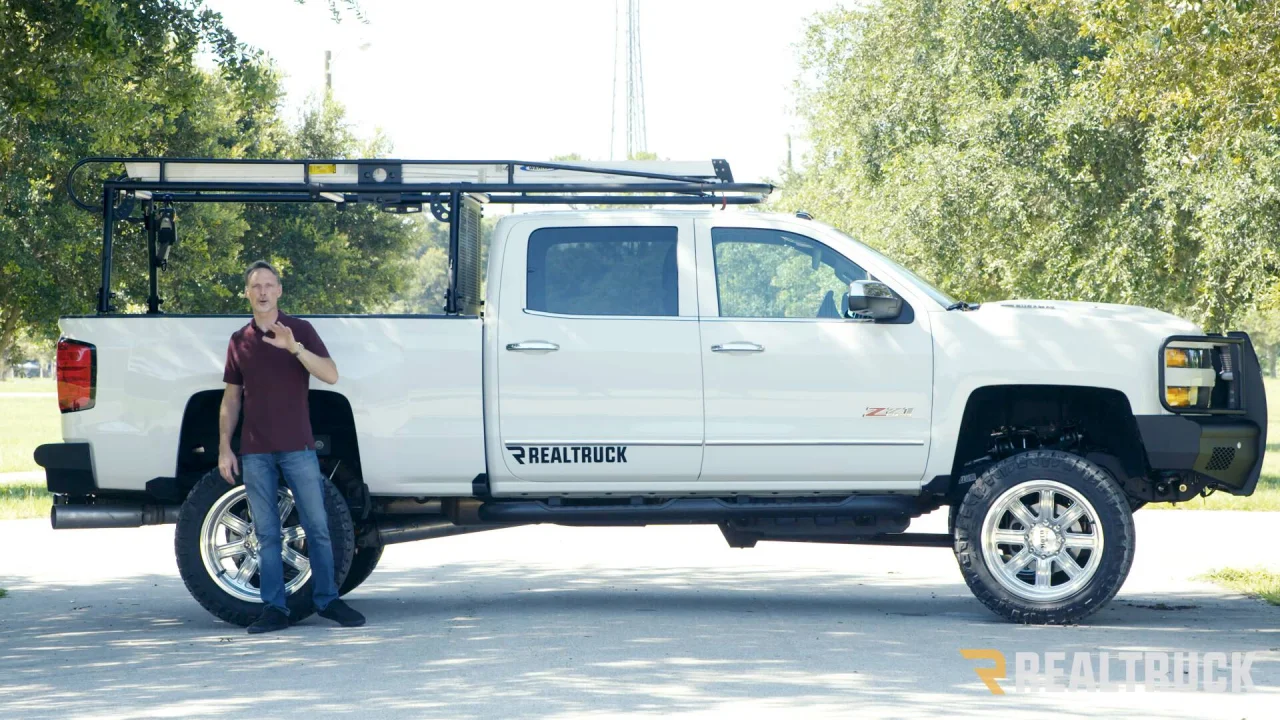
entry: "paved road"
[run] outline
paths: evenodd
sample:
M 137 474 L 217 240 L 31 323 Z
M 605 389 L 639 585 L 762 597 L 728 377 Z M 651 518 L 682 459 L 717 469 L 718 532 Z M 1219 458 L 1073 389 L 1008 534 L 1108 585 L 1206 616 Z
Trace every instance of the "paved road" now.
M 583 529 L 528 527 L 390 547 L 370 581 L 347 598 L 370 616 L 371 626 L 348 631 L 313 618 L 281 635 L 252 637 L 207 615 L 187 594 L 173 566 L 171 528 L 51 532 L 46 521 L 0 521 L 0 583 L 11 594 L 0 602 L 0 716 L 19 718 L 231 717 L 250 711 L 263 716 L 434 717 L 569 717 L 621 715 L 752 716 L 1018 716 L 1275 717 L 1280 703 L 1280 609 L 1190 579 L 1234 552 L 1234 565 L 1280 564 L 1280 514 L 1146 511 L 1138 514 L 1139 544 L 1133 574 L 1119 597 L 1081 627 L 1019 627 L 1000 622 L 971 597 L 948 550 L 763 544 L 752 550 L 728 549 L 714 528 Z M 1201 692 L 989 694 L 958 649 L 971 647 L 1018 651 L 1264 651 L 1253 664 L 1254 692 L 1230 695 Z M 919 529 L 936 532 L 946 521 L 934 514 Z
M 46 479 L 44 470 L 38 470 L 36 471 L 13 472 L 7 473 L 0 473 L 0 485 L 9 484 L 20 484 L 33 483 L 43 485 Z

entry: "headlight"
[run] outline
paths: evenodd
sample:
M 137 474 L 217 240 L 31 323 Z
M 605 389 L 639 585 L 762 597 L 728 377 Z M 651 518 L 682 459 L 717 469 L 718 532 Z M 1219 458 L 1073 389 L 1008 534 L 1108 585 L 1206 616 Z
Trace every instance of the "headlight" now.
M 1166 410 L 1176 413 L 1224 414 L 1244 412 L 1240 373 L 1245 366 L 1244 360 L 1248 353 L 1248 339 L 1242 333 L 1227 335 L 1181 335 L 1168 337 L 1158 351 L 1157 359 L 1160 382 L 1158 387 L 1159 399 Z
M 1166 347 L 1163 351 L 1166 405 L 1171 408 L 1208 408 L 1216 378 L 1213 364 L 1212 349 L 1189 347 Z
M 1171 368 L 1204 368 L 1211 367 L 1208 362 L 1210 358 L 1207 352 L 1201 349 L 1183 348 L 1165 348 L 1165 366 Z

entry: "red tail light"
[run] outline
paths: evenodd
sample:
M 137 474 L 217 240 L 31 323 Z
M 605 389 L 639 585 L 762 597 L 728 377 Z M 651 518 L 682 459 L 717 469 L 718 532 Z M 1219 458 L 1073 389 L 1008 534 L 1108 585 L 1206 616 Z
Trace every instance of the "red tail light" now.
M 59 406 L 62 413 L 73 412 L 92 408 L 95 403 L 96 379 L 96 348 L 92 344 L 62 338 L 58 341 L 56 370 Z

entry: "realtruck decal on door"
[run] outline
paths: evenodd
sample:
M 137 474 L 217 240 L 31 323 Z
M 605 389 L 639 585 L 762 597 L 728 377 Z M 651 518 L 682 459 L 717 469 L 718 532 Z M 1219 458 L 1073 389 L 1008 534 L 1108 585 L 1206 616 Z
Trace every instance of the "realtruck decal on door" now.
M 616 445 L 572 445 L 568 446 L 558 445 L 529 445 L 507 444 L 507 449 L 518 464 L 570 464 L 593 463 L 626 463 L 628 446 Z

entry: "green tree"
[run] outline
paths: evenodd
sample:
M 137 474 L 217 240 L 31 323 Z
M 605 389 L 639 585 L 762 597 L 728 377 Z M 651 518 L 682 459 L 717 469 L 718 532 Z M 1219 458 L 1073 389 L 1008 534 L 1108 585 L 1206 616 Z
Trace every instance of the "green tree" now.
M 1280 280 L 1258 300 L 1255 306 L 1242 314 L 1238 321 L 1239 329 L 1248 332 L 1264 370 L 1276 378 L 1280 363 Z
M 425 314 L 438 314 L 442 312 L 448 287 L 448 225 L 434 221 L 429 215 L 421 214 L 413 217 L 411 249 L 408 258 L 408 276 L 402 287 L 386 308 L 391 312 Z M 487 222 L 481 227 L 488 228 Z
M 1165 4 L 1153 0 L 1006 2 L 994 0 L 887 0 L 867 10 L 838 10 L 815 17 L 801 50 L 807 81 L 801 86 L 800 107 L 812 135 L 813 151 L 803 172 L 786 179 L 785 207 L 803 207 L 903 261 L 954 294 L 972 300 L 1044 296 L 1144 304 L 1193 318 L 1212 330 L 1223 328 L 1273 282 L 1280 237 L 1280 150 L 1272 110 L 1274 65 L 1263 62 L 1275 42 L 1274 12 L 1238 2 L 1230 41 L 1190 38 L 1210 26 L 1208 3 L 1179 5 L 1201 19 L 1168 22 Z M 1174 39 L 1177 49 L 1152 50 L 1162 37 Z M 1249 75 L 1233 87 L 1232 66 Z
M 272 152 L 276 129 L 275 110 L 278 91 L 274 73 L 257 54 L 237 42 L 216 13 L 179 0 L 146 0 L 125 4 L 104 0 L 0 0 L 0 151 L 0 360 L 8 356 L 20 330 L 47 337 L 56 333 L 55 320 L 59 314 L 83 312 L 93 306 L 97 284 L 98 221 L 67 203 L 61 181 L 72 162 L 85 155 L 175 154 L 229 156 Z M 197 68 L 195 57 L 201 46 L 209 49 L 217 65 L 213 74 Z
M 1255 307 L 1243 315 L 1239 320 L 1240 327 L 1249 333 L 1264 370 L 1272 377 L 1277 377 L 1277 362 L 1280 357 L 1280 309 L 1271 304 L 1270 306 Z
M 285 306 L 294 312 L 359 313 L 379 310 L 400 293 L 411 273 L 410 254 L 415 236 L 416 219 L 384 212 L 374 204 L 357 204 L 341 210 L 328 204 L 285 203 L 246 206 L 243 219 L 248 229 L 244 237 L 239 267 L 258 257 L 271 260 L 285 276 L 303 279 L 287 284 Z M 345 109 L 329 95 L 312 100 L 297 131 L 291 135 L 282 152 L 288 157 L 335 158 L 386 157 L 392 148 L 388 139 L 380 134 L 364 142 L 355 136 L 345 118 Z M 244 282 L 237 269 L 235 287 L 242 288 Z M 236 311 L 243 311 L 243 304 L 238 297 Z
M 153 155 L 246 158 L 380 156 L 391 150 L 385 137 L 362 141 L 349 130 L 342 107 L 327 97 L 313 102 L 296 129 L 281 121 L 278 73 L 257 51 L 242 45 L 215 14 L 196 0 L 142 0 L 125 4 L 109 0 L 0 0 L 0 181 L 0 377 L 19 337 L 46 340 L 56 336 L 58 315 L 89 312 L 97 303 L 101 218 L 78 209 L 66 200 L 61 181 L 73 162 L 88 155 Z M 290 310 L 356 312 L 385 306 L 399 290 L 411 268 L 402 256 L 416 237 L 410 222 L 366 206 L 340 212 L 330 206 L 242 207 L 230 203 L 179 206 L 179 240 L 160 279 L 167 312 L 243 312 L 241 268 L 261 256 L 278 262 L 287 275 L 307 280 L 290 286 Z M 147 270 L 146 239 L 137 223 L 119 223 L 115 246 L 114 276 L 115 306 L 134 313 L 146 307 Z M 354 0 L 328 0 L 336 19 L 346 10 L 361 16 Z M 84 174 L 80 196 L 95 198 L 94 178 Z M 213 69 L 204 69 L 196 60 L 203 52 L 214 59 Z

